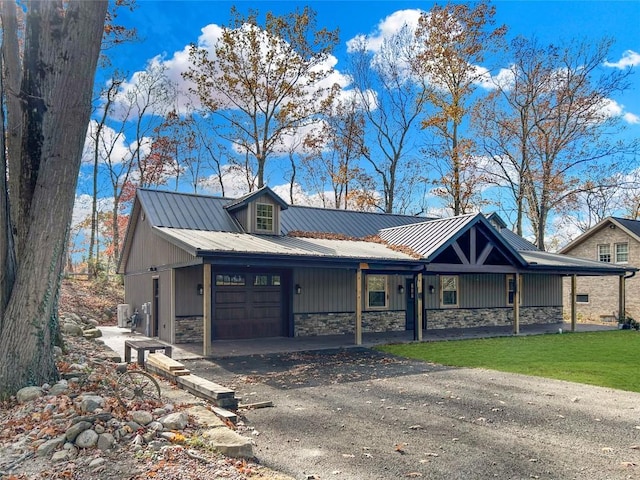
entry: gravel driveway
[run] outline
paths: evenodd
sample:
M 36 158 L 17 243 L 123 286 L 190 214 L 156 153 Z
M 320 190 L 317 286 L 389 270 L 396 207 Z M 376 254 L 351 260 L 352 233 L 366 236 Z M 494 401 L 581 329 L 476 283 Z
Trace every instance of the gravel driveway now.
M 485 370 L 445 367 L 402 359 L 366 349 L 353 349 L 241 357 L 212 361 L 199 360 L 182 362 L 195 373 L 234 388 L 245 403 L 272 400 L 274 407 L 246 411 L 244 421 L 254 430 L 255 452 L 260 462 L 299 479 L 391 479 L 410 478 L 441 479 L 617 479 L 640 478 L 640 394 Z

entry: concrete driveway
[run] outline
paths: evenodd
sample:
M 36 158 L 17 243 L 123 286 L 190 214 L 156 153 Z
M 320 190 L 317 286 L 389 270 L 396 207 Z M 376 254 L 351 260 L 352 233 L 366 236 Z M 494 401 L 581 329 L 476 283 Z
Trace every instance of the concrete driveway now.
M 214 360 L 184 360 L 185 365 L 195 373 L 235 389 L 244 403 L 271 400 L 275 407 L 245 411 L 244 420 L 253 431 L 254 449 L 260 462 L 300 479 L 386 479 L 414 478 L 443 479 L 617 479 L 640 478 L 640 394 L 483 370 L 449 368 L 401 359 L 362 348 L 249 356 Z

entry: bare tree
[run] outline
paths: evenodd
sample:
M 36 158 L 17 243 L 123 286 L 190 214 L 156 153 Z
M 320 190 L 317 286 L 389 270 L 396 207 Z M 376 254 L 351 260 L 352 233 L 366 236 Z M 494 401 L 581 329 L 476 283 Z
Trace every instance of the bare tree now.
M 15 258 L 15 263 L 3 262 L 0 292 L 5 293 L 0 302 L 0 397 L 5 398 L 24 386 L 55 380 L 58 375 L 54 360 L 53 345 L 58 330 L 57 303 L 60 280 L 64 264 L 76 186 L 86 130 L 91 110 L 92 85 L 100 49 L 107 7 L 107 1 L 26 1 L 26 23 L 22 61 L 18 49 L 17 2 L 6 0 L 1 3 L 2 37 L 2 97 L 7 146 L 0 153 L 3 157 L 3 218 L 0 235 L 3 260 Z M 11 203 L 11 215 L 8 206 L 7 197 Z
M 430 89 L 418 71 L 418 51 L 414 33 L 406 25 L 395 34 L 384 40 L 378 51 L 372 53 L 365 37 L 353 43 L 350 56 L 349 71 L 352 77 L 359 106 L 368 120 L 364 126 L 371 135 L 365 138 L 373 138 L 360 148 L 375 173 L 383 195 L 382 210 L 388 213 L 406 210 L 415 183 L 419 177 L 417 173 L 421 162 L 414 158 L 410 158 L 408 153 L 415 144 L 415 138 L 421 117 L 429 99 Z
M 420 68 L 420 73 L 431 85 L 429 101 L 435 110 L 423 120 L 422 126 L 433 133 L 436 140 L 428 152 L 436 162 L 444 162 L 439 168 L 440 178 L 436 181 L 440 184 L 441 192 L 449 196 L 455 216 L 464 213 L 472 206 L 472 200 L 480 182 L 475 169 L 474 144 L 469 136 L 464 137 L 464 127 L 468 127 L 469 113 L 478 84 L 486 77 L 487 71 L 481 67 L 487 53 L 495 51 L 501 44 L 507 28 L 503 26 L 493 29 L 495 7 L 490 7 L 485 0 L 472 7 L 464 3 L 450 3 L 444 6 L 435 5 L 431 10 L 421 15 L 416 35 L 422 45 L 417 64 Z
M 522 213 L 526 215 L 534 230 L 536 246 L 545 249 L 545 235 L 549 214 L 554 210 L 574 208 L 580 194 L 593 201 L 602 193 L 615 187 L 615 177 L 611 174 L 621 170 L 627 156 L 638 152 L 638 142 L 610 142 L 608 133 L 622 129 L 621 118 L 608 113 L 607 108 L 615 95 L 627 88 L 630 70 L 601 71 L 601 66 L 606 59 L 612 43 L 608 39 L 592 44 L 575 41 L 562 46 L 542 47 L 532 40 L 518 39 L 512 43 L 513 60 L 506 80 L 496 82 L 497 89 L 476 117 L 485 119 L 479 132 L 485 149 L 494 166 L 492 172 L 502 181 L 509 184 L 519 211 L 518 227 L 521 231 Z
M 269 157 L 278 151 L 283 136 L 295 134 L 296 130 L 316 121 L 334 89 L 326 83 L 333 70 L 327 61 L 337 41 L 337 33 L 325 29 L 316 30 L 315 12 L 308 8 L 283 16 L 267 13 L 265 24 L 259 26 L 256 11 L 243 18 L 234 8 L 231 12 L 232 20 L 230 26 L 225 27 L 213 51 L 193 45 L 190 50 L 190 66 L 184 76 L 194 83 L 193 90 L 206 110 L 215 115 L 226 130 L 219 133 L 256 161 L 257 187 L 264 186 L 265 166 Z

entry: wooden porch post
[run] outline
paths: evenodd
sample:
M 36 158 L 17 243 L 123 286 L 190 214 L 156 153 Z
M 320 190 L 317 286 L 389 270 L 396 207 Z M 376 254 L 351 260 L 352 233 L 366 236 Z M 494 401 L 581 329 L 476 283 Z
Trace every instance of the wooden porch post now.
M 175 336 L 176 324 L 175 326 L 176 318 L 175 314 L 176 298 L 175 279 L 176 273 L 176 269 L 172 268 L 170 271 L 170 328 L 170 343 L 174 344 L 176 339 Z
M 520 282 L 520 273 L 516 272 L 514 275 L 514 287 L 513 310 L 513 317 L 514 315 L 513 324 L 513 332 L 516 336 L 519 334 L 520 324 L 520 290 L 519 286 Z
M 206 263 L 202 266 L 204 272 L 203 277 L 203 356 L 207 357 L 212 354 L 211 337 L 211 330 L 212 326 L 211 321 L 211 298 L 212 294 L 211 283 L 211 264 Z
M 416 333 L 416 337 L 417 341 L 422 341 L 423 337 L 423 277 L 422 273 L 418 273 L 415 286 L 416 292 L 416 327 L 415 325 Z
M 573 274 L 571 277 L 570 304 L 571 302 L 571 331 L 574 332 L 576 331 L 577 311 L 577 275 Z
M 359 266 L 356 273 L 356 314 L 355 337 L 355 345 L 362 345 L 362 270 L 361 266 Z
M 625 289 L 626 285 L 625 280 L 625 274 L 619 276 L 619 313 L 618 315 L 619 319 L 626 319 L 626 294 Z

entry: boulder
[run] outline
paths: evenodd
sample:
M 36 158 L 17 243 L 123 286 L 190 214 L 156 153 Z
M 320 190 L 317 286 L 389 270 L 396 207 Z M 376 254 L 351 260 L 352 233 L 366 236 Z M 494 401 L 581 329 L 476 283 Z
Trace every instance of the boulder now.
M 157 420 L 166 428 L 170 430 L 183 430 L 187 426 L 188 422 L 188 416 L 186 412 L 176 412 L 167 415 Z
M 147 425 L 153 421 L 153 416 L 150 412 L 142 410 L 131 411 L 131 420 L 143 426 Z
M 53 439 L 47 441 L 38 446 L 36 452 L 36 456 L 43 457 L 48 456 L 52 452 L 61 446 L 65 443 L 65 436 L 60 436 Z
M 79 434 L 75 441 L 76 446 L 80 448 L 91 448 L 97 445 L 99 435 L 93 430 L 89 429 L 84 431 Z
M 214 428 L 203 431 L 202 436 L 206 441 L 208 445 L 220 453 L 227 456 L 239 458 L 254 458 L 251 440 L 227 428 Z
M 67 430 L 65 434 L 66 439 L 71 442 L 75 441 L 79 434 L 88 429 L 93 425 L 87 421 L 81 421 L 76 423 L 69 428 Z
M 30 387 L 25 387 L 19 390 L 16 394 L 16 398 L 19 403 L 25 403 L 39 397 L 43 396 L 43 391 L 41 387 L 35 386 L 28 386 Z

